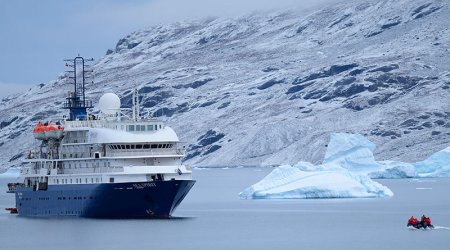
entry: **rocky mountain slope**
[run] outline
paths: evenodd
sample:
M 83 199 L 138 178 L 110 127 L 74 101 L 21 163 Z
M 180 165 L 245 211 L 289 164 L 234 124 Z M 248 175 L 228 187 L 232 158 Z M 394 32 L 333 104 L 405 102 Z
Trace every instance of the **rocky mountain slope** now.
M 123 106 L 131 106 L 131 88 L 139 86 L 144 109 L 164 120 L 177 131 L 181 139 L 189 149 L 185 162 L 197 166 L 220 166 L 292 164 L 300 160 L 316 162 L 322 159 L 331 132 L 347 132 L 363 134 L 378 145 L 375 154 L 378 160 L 389 159 L 408 161 L 419 161 L 450 144 L 450 42 L 450 3 L 442 0 L 388 0 L 380 1 L 362 0 L 336 4 L 308 14 L 286 11 L 245 16 L 237 19 L 214 18 L 163 25 L 135 32 L 122 39 L 94 64 L 95 82 L 87 86 L 88 96 L 95 102 L 104 92 L 114 92 L 121 96 Z M 37 145 L 31 134 L 32 127 L 39 120 L 63 115 L 62 102 L 70 86 L 65 75 L 61 75 L 56 81 L 34 87 L 25 93 L 4 98 L 0 106 L 0 149 L 3 167 L 15 165 L 30 146 Z

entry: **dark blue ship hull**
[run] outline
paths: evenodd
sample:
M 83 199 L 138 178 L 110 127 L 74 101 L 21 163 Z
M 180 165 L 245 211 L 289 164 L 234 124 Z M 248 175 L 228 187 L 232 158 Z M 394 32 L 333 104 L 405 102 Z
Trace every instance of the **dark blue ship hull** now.
M 163 181 L 120 183 L 83 184 L 49 185 L 47 190 L 35 190 L 30 187 L 18 187 L 16 191 L 16 206 L 20 216 L 37 217 L 80 217 L 103 218 L 168 218 L 185 197 L 194 184 L 195 180 L 170 180 Z

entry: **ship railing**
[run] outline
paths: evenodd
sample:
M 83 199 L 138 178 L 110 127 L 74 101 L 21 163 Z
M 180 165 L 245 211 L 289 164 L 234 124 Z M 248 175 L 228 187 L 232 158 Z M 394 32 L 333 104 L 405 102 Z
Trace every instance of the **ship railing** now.
M 181 149 L 166 149 L 168 150 L 162 149 L 159 149 L 155 150 L 136 150 L 116 151 L 111 151 L 107 152 L 107 156 L 117 157 L 120 156 L 134 156 L 159 155 L 157 156 L 166 155 L 174 155 L 183 156 L 185 152 L 185 150 Z
M 57 174 L 75 174 L 73 175 L 80 174 L 91 174 L 110 173 L 117 173 L 122 172 L 124 171 L 123 167 L 116 166 L 112 167 L 100 167 L 76 169 L 62 169 L 64 170 L 60 173 Z
M 98 128 L 112 128 L 113 124 L 107 122 L 103 120 L 85 120 L 81 121 L 66 121 L 65 123 L 65 127 L 68 128 L 79 128 L 83 127 Z
M 28 168 L 21 168 L 20 173 L 23 174 L 30 174 L 31 171 L 32 173 L 31 168 L 27 167 Z
M 57 169 L 57 175 L 70 174 L 89 174 L 108 173 L 119 172 L 123 172 L 123 167 L 115 166 L 117 167 L 96 167 L 72 169 Z M 41 175 L 41 172 L 37 170 L 31 169 L 23 169 L 23 171 L 21 171 L 22 174 L 27 175 Z M 47 175 L 50 175 L 50 172 L 47 172 Z
M 15 193 L 18 186 L 19 187 L 23 187 L 26 186 L 22 183 L 9 183 L 7 184 L 8 188 L 7 194 L 8 193 Z
M 101 166 L 103 167 L 97 167 L 82 168 L 74 169 L 67 169 L 57 168 L 56 172 L 58 175 L 63 174 L 77 174 L 96 173 L 100 173 L 119 172 L 123 172 L 123 167 L 115 166 L 107 167 Z M 28 168 L 22 168 L 21 171 L 20 171 L 22 175 L 42 175 L 41 168 L 33 169 L 35 168 L 26 167 Z M 46 171 L 47 175 L 51 175 L 51 171 Z
M 28 168 L 22 168 L 21 171 L 20 171 L 22 175 L 36 175 L 41 174 L 40 168 L 32 168 L 26 167 Z
M 37 149 L 33 150 L 30 150 L 27 155 L 26 158 L 27 159 L 37 159 L 48 160 L 52 160 L 59 159 L 59 155 L 57 154 L 43 153 L 39 153 L 39 150 Z
M 65 121 L 65 125 L 64 123 L 65 128 L 80 128 L 84 127 L 95 128 L 108 128 L 115 129 L 118 124 L 117 121 L 101 120 L 77 120 L 75 121 Z M 131 120 L 120 120 L 119 124 L 135 124 L 136 122 L 137 121 Z M 155 122 L 159 120 L 154 119 L 142 119 L 144 120 L 139 120 L 139 122 Z

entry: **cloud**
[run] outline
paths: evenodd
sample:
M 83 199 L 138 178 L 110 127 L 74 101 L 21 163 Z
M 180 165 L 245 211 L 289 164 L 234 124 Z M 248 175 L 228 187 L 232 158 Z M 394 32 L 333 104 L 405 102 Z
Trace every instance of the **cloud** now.
M 55 1 L 5 1 L 0 8 L 0 29 L 5 39 L 0 39 L 0 67 L 2 71 L 2 80 L 6 83 L 0 83 L 3 89 L 0 93 L 0 97 L 16 92 L 41 82 L 48 82 L 64 69 L 61 60 L 78 54 L 91 57 L 98 58 L 104 55 L 107 49 L 113 47 L 119 39 L 135 31 L 156 25 L 208 17 L 232 17 L 242 16 L 253 12 L 289 9 L 309 9 L 339 1 L 349 1 L 347 0 L 202 0 L 99 0 Z M 23 74 L 23 68 L 27 68 L 27 74 Z M 24 84 L 11 84 L 11 82 L 19 82 Z
M 224 17 L 234 17 L 257 11 L 288 9 L 306 9 L 340 1 L 337 0 L 254 0 L 193 0 L 151 0 L 147 1 L 132 1 L 110 2 L 99 2 L 87 11 L 79 12 L 70 18 L 74 24 L 82 22 L 86 25 L 91 25 L 101 27 L 99 32 L 108 32 L 127 29 L 130 32 L 134 30 L 157 24 L 215 16 Z

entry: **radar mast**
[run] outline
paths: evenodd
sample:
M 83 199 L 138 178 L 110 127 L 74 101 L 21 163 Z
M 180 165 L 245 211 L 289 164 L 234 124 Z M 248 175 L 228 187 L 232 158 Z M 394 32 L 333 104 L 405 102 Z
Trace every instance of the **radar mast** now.
M 73 59 L 65 59 L 66 67 L 73 68 L 65 72 L 69 73 L 74 75 L 68 77 L 72 82 L 74 86 L 74 92 L 70 91 L 66 100 L 64 104 L 64 109 L 69 109 L 70 113 L 69 121 L 80 120 L 87 120 L 87 108 L 92 108 L 92 101 L 85 99 L 85 86 L 87 81 L 92 77 L 91 73 L 93 72 L 89 65 L 86 64 L 86 62 L 92 62 L 93 58 L 89 59 L 85 59 L 79 55 Z

